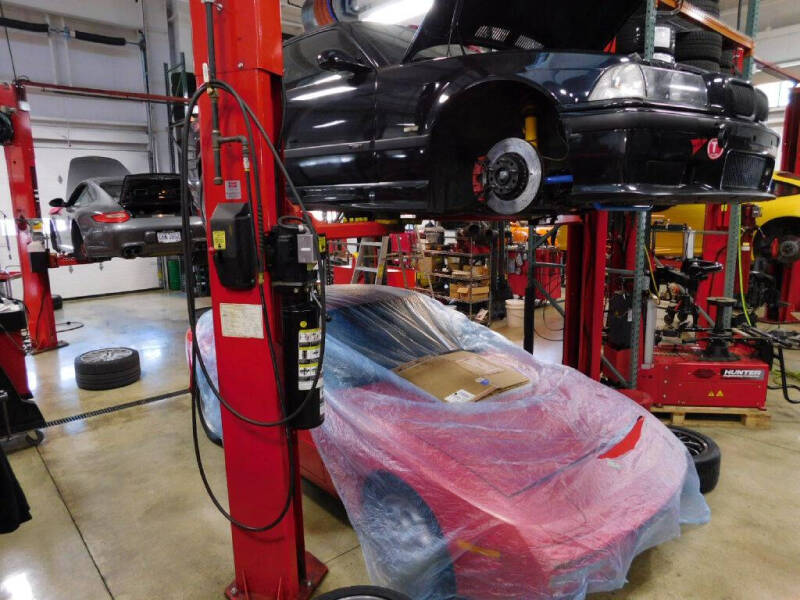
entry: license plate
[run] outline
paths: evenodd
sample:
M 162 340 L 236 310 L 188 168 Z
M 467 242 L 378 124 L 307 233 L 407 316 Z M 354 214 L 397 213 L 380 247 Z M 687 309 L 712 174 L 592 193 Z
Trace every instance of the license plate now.
M 164 244 L 171 243 L 177 243 L 181 241 L 181 232 L 177 231 L 167 231 L 165 232 L 157 232 L 157 241 Z

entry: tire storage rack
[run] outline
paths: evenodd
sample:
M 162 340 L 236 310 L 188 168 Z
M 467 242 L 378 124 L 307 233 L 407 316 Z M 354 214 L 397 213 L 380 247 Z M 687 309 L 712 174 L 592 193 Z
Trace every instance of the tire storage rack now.
M 720 72 L 740 77 L 744 75 L 743 59 L 748 50 L 752 50 L 752 43 L 742 47 L 742 36 L 730 36 L 726 34 L 727 27 L 719 21 L 720 13 L 719 0 L 695 0 L 685 9 L 688 3 L 671 0 L 662 0 L 663 5 L 657 14 L 654 35 L 653 59 L 672 64 L 678 64 L 711 72 Z M 646 30 L 646 12 L 644 8 L 632 16 L 619 32 L 616 42 L 616 52 L 621 54 L 636 53 L 644 54 Z M 709 29 L 710 22 L 716 25 Z M 702 20 L 697 22 L 701 14 Z
M 751 78 L 754 62 L 753 50 L 755 45 L 753 36 L 757 30 L 760 0 L 748 0 L 744 32 L 737 31 L 719 20 L 719 0 L 697 0 L 693 3 L 682 0 L 643 0 L 644 10 L 636 13 L 621 31 L 621 35 L 616 40 L 615 52 L 633 51 L 641 53 L 647 60 L 657 60 L 656 51 L 670 50 L 672 34 L 668 36 L 665 29 L 657 29 L 663 25 L 668 25 L 675 29 L 675 50 L 677 54 L 679 34 L 690 31 L 706 31 L 721 36 L 722 48 L 733 48 L 741 69 L 741 76 L 746 79 Z M 635 227 L 635 254 L 637 258 L 632 274 L 634 283 L 633 297 L 641 297 L 646 287 L 646 274 L 644 258 L 648 213 L 640 211 L 637 215 Z M 741 204 L 731 204 L 729 208 L 729 221 L 727 250 L 725 258 L 725 265 L 737 265 L 740 245 Z M 630 376 L 625 383 L 628 389 L 637 389 L 640 366 L 639 343 L 632 345 L 630 365 Z M 638 340 L 642 329 L 643 316 L 640 303 L 634 303 L 631 318 L 631 340 Z M 728 267 L 725 271 L 724 296 L 731 297 L 735 295 L 736 269 Z M 713 36 L 700 36 L 707 43 L 692 45 L 693 50 L 700 46 L 708 50 Z M 730 326 L 731 313 L 728 309 L 725 318 L 725 325 Z M 715 49 L 710 51 L 711 56 L 707 61 L 716 57 Z M 698 35 L 694 35 L 688 40 L 697 40 Z M 723 60 L 721 49 L 718 62 Z

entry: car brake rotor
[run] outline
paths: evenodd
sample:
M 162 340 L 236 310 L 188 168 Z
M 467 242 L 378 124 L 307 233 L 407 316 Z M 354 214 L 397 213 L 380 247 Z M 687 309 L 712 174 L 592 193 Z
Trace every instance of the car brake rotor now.
M 787 264 L 791 264 L 800 259 L 800 237 L 792 236 L 786 236 L 778 241 L 777 259 L 782 263 Z
M 504 215 L 512 215 L 520 213 L 532 204 L 538 194 L 542 181 L 542 163 L 538 152 L 533 145 L 519 138 L 508 138 L 496 144 L 488 153 L 484 169 L 485 195 L 488 206 L 496 213 Z

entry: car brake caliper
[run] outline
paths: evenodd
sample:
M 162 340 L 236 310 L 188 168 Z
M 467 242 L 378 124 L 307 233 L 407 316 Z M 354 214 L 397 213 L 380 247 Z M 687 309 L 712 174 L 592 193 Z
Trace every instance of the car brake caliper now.
M 478 201 L 482 203 L 486 203 L 486 187 L 488 174 L 489 162 L 487 156 L 481 156 L 476 161 L 473 170 L 473 191 Z

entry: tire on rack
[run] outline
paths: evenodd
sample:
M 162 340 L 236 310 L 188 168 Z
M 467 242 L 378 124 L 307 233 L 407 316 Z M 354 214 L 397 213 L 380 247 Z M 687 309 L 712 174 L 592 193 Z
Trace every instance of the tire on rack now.
M 138 351 L 128 348 L 108 348 L 87 352 L 76 357 L 74 363 L 76 382 L 79 388 L 87 390 L 107 390 L 127 386 L 137 381 L 141 375 L 140 360 Z
M 676 64 L 695 68 L 714 73 L 720 73 L 720 68 L 719 64 L 713 61 L 707 60 L 683 60 Z
M 735 49 L 724 49 L 721 51 L 721 55 L 719 63 L 721 68 L 724 72 L 729 73 L 733 71 L 735 60 Z
M 410 598 L 404 594 L 387 589 L 374 586 L 354 586 L 329 592 L 317 597 L 317 600 L 410 600 Z
M 375 567 L 382 579 L 402 589 L 416 599 L 425 600 L 432 598 L 450 598 L 456 595 L 455 570 L 444 535 L 433 511 L 421 496 L 407 483 L 398 477 L 386 471 L 378 471 L 369 476 L 364 483 L 362 494 L 362 520 L 367 523 L 366 531 L 362 531 L 364 552 L 376 559 Z
M 718 33 L 713 31 L 700 30 L 686 32 L 679 34 L 677 38 L 675 56 L 678 61 L 706 60 L 714 62 L 719 66 L 722 50 L 722 36 Z
M 691 455 L 699 477 L 701 493 L 705 494 L 711 492 L 717 485 L 720 476 L 721 456 L 719 447 L 710 437 L 690 429 L 674 426 L 668 427 L 685 446 Z

